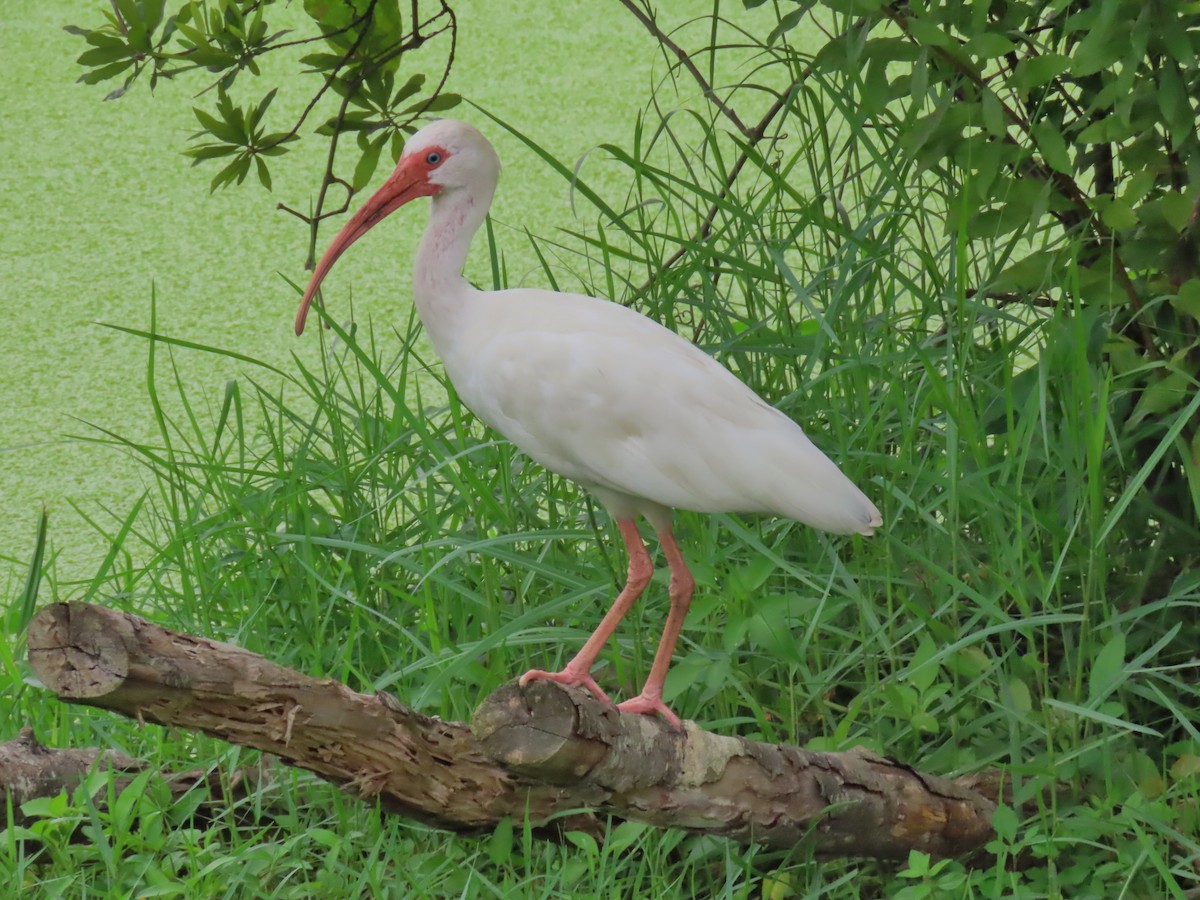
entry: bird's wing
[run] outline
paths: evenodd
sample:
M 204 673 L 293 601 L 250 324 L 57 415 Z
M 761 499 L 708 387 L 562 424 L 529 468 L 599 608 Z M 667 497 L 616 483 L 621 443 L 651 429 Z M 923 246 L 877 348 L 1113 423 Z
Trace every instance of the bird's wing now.
M 874 506 L 809 439 L 795 423 L 766 403 L 709 355 L 657 323 L 617 304 L 578 295 L 522 290 L 487 295 L 471 328 L 472 338 L 447 359 L 447 369 L 462 398 L 479 416 L 548 468 L 584 484 L 671 507 L 707 512 L 760 512 L 786 515 L 830 531 L 869 533 L 880 517 Z

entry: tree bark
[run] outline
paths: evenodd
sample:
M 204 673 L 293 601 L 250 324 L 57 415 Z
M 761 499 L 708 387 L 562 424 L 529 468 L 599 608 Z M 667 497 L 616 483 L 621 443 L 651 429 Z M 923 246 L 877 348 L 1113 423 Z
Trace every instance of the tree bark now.
M 991 839 L 993 802 L 972 788 L 977 778 L 953 781 L 925 774 L 860 748 L 842 753 L 819 753 L 709 733 L 689 721 L 681 734 L 646 716 L 623 715 L 585 693 L 542 681 L 523 689 L 511 681 L 483 701 L 471 727 L 418 714 L 386 694 L 360 695 L 339 682 L 308 677 L 228 644 L 167 630 L 138 617 L 87 604 L 70 603 L 43 607 L 30 624 L 28 646 L 33 672 L 63 701 L 105 708 L 140 721 L 196 730 L 274 755 L 402 815 L 456 831 L 486 830 L 508 817 L 600 834 L 607 815 L 783 848 L 806 843 L 818 854 L 903 858 L 914 848 L 942 857 L 971 855 Z

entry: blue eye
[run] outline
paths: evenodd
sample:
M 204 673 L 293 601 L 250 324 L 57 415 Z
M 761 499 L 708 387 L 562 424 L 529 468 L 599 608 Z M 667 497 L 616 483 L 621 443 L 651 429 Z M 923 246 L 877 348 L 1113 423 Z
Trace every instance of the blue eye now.
M 442 161 L 442 157 L 440 153 L 436 151 L 430 151 L 426 157 L 426 163 L 431 166 L 434 166 L 438 164 Z

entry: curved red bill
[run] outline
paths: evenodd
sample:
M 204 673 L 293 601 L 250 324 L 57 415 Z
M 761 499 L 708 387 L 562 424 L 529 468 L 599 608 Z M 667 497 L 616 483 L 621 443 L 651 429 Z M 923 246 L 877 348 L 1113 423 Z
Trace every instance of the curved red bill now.
M 400 207 L 414 199 L 435 194 L 441 187 L 430 182 L 425 171 L 419 171 L 402 159 L 395 171 L 376 193 L 370 197 L 345 225 L 328 247 L 316 267 L 305 292 L 295 322 L 296 335 L 302 334 L 309 309 L 322 281 L 343 252 L 381 220 Z

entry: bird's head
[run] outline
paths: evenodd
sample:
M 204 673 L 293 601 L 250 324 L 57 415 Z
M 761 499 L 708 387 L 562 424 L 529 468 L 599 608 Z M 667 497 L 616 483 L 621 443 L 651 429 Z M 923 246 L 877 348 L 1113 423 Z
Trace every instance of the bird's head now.
M 322 281 L 342 253 L 376 224 L 400 207 L 419 197 L 431 197 L 473 187 L 494 187 L 499 174 L 500 161 L 493 147 L 475 127 L 463 121 L 442 118 L 423 128 L 409 138 L 393 173 L 350 219 L 330 244 L 314 270 L 297 315 L 295 326 L 297 336 L 303 332 L 308 311 Z

